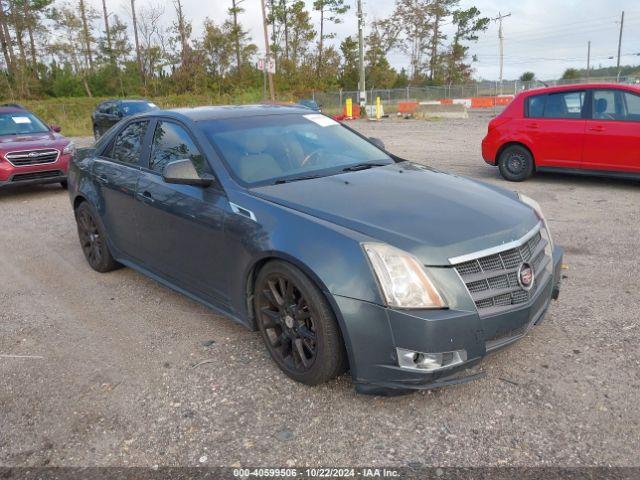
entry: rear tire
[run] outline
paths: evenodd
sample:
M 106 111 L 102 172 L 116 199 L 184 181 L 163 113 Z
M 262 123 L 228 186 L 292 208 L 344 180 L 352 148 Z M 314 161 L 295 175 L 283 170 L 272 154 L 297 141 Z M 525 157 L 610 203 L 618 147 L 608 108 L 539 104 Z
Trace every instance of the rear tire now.
M 347 360 L 344 344 L 336 319 L 324 295 L 306 275 L 290 264 L 280 261 L 272 261 L 264 266 L 259 273 L 255 284 L 254 306 L 257 324 L 269 352 L 275 362 L 285 374 L 294 380 L 307 385 L 319 385 L 336 377 L 346 370 Z
M 529 178 L 534 173 L 534 161 L 532 156 L 528 149 L 520 145 L 513 145 L 508 147 L 501 153 L 498 164 L 500 172 L 503 178 L 512 182 L 521 182 Z
M 107 273 L 120 267 L 111 254 L 108 247 L 105 234 L 102 225 L 95 215 L 87 202 L 82 202 L 75 211 L 79 239 L 84 254 L 87 261 L 92 268 L 98 272 L 103 273 Z

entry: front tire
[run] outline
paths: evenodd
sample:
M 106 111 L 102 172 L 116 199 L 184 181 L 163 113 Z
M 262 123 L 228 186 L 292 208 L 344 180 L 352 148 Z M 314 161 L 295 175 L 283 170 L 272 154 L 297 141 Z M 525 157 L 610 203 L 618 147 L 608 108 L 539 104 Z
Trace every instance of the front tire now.
M 64 180 L 60 182 L 61 187 L 65 190 L 69 189 L 68 188 L 68 181 L 66 180 Z
M 514 182 L 522 182 L 529 178 L 534 173 L 534 161 L 532 156 L 528 149 L 520 145 L 513 145 L 506 148 L 501 154 L 499 160 L 499 170 L 504 179 Z
M 99 273 L 107 273 L 120 267 L 111 254 L 107 245 L 105 233 L 100 223 L 87 203 L 83 202 L 77 208 L 75 212 L 78 234 L 81 246 L 86 259 L 90 266 Z
M 254 305 L 257 324 L 270 354 L 282 371 L 291 378 L 306 385 L 319 385 L 336 377 L 346 370 L 347 361 L 343 340 L 334 315 L 324 295 L 305 274 L 290 264 L 280 261 L 273 261 L 264 266 L 259 272 L 256 282 Z

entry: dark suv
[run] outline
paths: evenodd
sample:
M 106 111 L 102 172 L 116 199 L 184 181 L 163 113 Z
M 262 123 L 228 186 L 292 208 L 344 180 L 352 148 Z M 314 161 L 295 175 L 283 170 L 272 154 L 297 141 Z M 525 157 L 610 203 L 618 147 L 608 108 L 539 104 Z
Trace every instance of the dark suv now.
M 92 114 L 92 120 L 94 136 L 97 141 L 103 134 L 122 119 L 129 116 L 153 110 L 159 109 L 155 104 L 145 99 L 140 100 L 108 100 L 103 102 L 98 105 Z

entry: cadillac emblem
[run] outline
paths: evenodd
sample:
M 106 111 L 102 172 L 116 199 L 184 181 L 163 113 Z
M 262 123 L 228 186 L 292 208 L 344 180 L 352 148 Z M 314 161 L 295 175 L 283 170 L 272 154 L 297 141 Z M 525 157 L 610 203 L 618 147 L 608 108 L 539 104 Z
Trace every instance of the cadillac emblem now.
M 523 263 L 520 267 L 517 274 L 518 278 L 518 283 L 525 291 L 529 291 L 533 288 L 535 280 L 535 276 L 533 268 L 529 263 Z

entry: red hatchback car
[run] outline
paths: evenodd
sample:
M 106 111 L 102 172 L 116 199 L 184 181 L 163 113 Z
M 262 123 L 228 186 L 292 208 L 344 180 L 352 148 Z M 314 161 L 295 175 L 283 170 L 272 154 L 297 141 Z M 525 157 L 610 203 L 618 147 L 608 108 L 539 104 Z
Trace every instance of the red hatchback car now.
M 524 181 L 535 172 L 548 171 L 578 174 L 591 174 L 640 179 L 640 88 L 635 86 L 611 84 L 589 84 L 554 87 L 531 90 L 519 94 L 505 110 L 489 124 L 488 132 L 482 143 L 482 152 L 484 160 L 491 165 L 498 166 L 502 176 L 509 181 Z
M 20 107 L 0 107 L 0 188 L 5 187 L 42 183 L 59 183 L 66 188 L 66 181 L 68 164 L 74 152 L 74 145 L 70 140 L 59 134 L 60 128 L 56 126 L 48 126 L 34 114 Z

